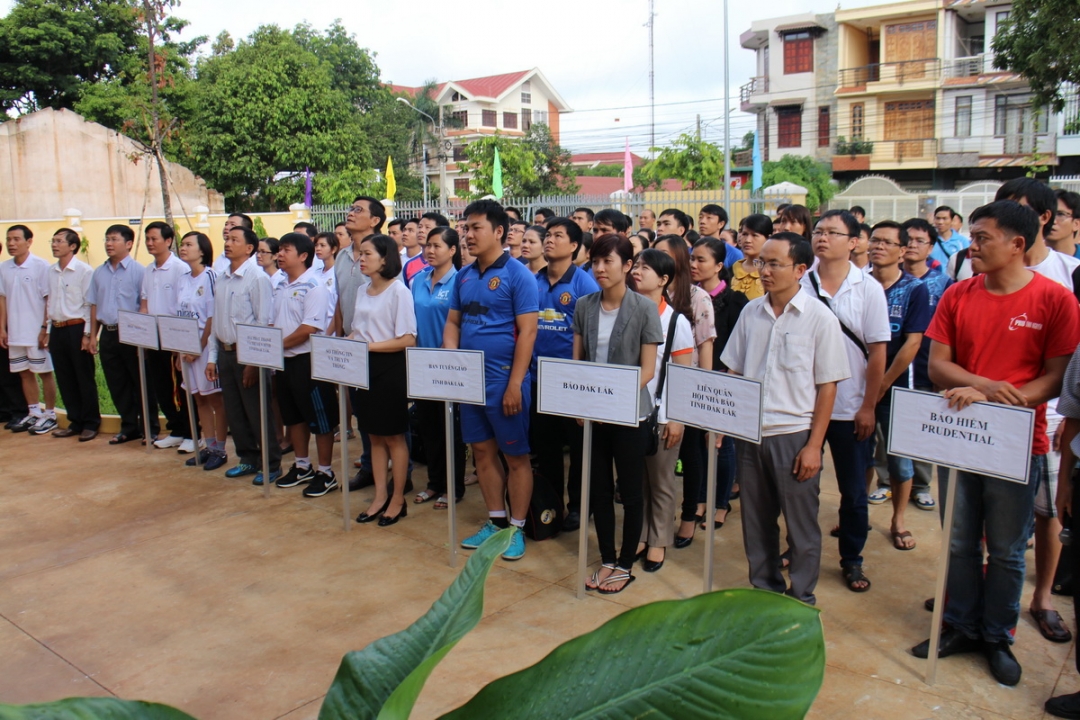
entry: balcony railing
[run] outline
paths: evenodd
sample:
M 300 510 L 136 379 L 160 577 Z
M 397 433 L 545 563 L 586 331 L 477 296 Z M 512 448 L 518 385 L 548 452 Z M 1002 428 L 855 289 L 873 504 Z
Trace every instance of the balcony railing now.
M 1051 155 L 1056 154 L 1056 134 L 1018 133 L 1004 136 L 976 136 L 939 138 L 938 143 L 938 154 L 960 154 L 973 153 L 986 157 L 1009 156 L 1026 156 L 1034 154 Z
M 751 78 L 750 82 L 740 87 L 740 100 L 742 104 L 751 103 L 751 96 L 763 94 L 769 92 L 769 80 L 767 76 L 758 76 Z
M 976 77 L 992 70 L 993 55 L 985 53 L 977 55 L 952 59 L 945 62 L 944 73 L 944 78 L 953 78 Z
M 873 64 L 853 68 L 839 70 L 839 88 L 847 88 L 864 87 L 871 82 L 896 83 L 901 85 L 911 82 L 936 79 L 940 72 L 941 61 L 937 58 Z

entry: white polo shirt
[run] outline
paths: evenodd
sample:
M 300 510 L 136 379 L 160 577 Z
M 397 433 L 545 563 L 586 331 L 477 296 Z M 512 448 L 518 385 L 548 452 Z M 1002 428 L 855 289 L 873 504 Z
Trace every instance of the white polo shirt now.
M 314 327 L 320 333 L 325 332 L 329 320 L 326 313 L 328 302 L 326 285 L 320 281 L 320 272 L 309 269 L 293 282 L 289 282 L 286 276 L 286 282 L 276 294 L 274 320 L 272 324 L 281 329 L 284 337 L 288 337 L 302 325 Z M 292 357 L 311 352 L 310 339 L 284 350 L 284 357 Z
M 821 296 L 829 300 L 836 315 L 865 345 L 878 342 L 888 342 L 891 338 L 891 329 L 885 292 L 880 283 L 862 272 L 859 268 L 849 261 L 849 274 L 833 298 L 820 285 L 820 278 L 815 271 L 806 273 L 802 279 L 803 288 L 813 297 L 813 289 L 810 278 L 812 273 L 818 281 Z M 853 421 L 863 402 L 865 394 L 867 361 L 862 351 L 844 334 L 842 344 L 846 352 L 850 369 L 850 378 L 838 384 L 832 419 L 840 421 Z M 823 302 L 817 303 L 827 310 Z
M 86 297 L 94 270 L 89 265 L 73 256 L 65 269 L 61 269 L 59 262 L 53 264 L 48 272 L 49 286 L 48 311 L 50 322 L 60 322 L 81 319 L 88 323 L 90 318 L 90 307 Z M 89 326 L 84 330 L 89 333 Z
M 178 309 L 178 288 L 179 278 L 190 271 L 189 266 L 174 255 L 170 253 L 166 261 L 158 267 L 156 260 L 148 264 L 144 275 L 140 298 L 147 301 L 148 315 L 165 315 L 176 316 Z
M 721 361 L 734 372 L 763 382 L 763 435 L 767 437 L 804 431 L 810 429 L 819 384 L 842 381 L 850 376 L 847 354 L 842 348 L 845 341 L 834 313 L 801 288 L 778 317 L 774 315 L 767 295 L 750 301 L 741 314 L 721 356 Z
M 0 274 L 3 278 L 0 294 L 5 295 L 7 306 L 7 325 L 9 346 L 37 347 L 38 339 L 45 316 L 47 297 L 49 293 L 49 262 L 31 253 L 27 256 L 22 265 L 17 265 L 14 257 L 0 264 Z

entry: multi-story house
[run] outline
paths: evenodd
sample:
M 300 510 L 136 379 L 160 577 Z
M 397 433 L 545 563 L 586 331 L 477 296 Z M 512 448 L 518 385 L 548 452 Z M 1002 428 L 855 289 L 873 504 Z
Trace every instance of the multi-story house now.
M 429 149 L 426 160 L 418 158 L 416 170 L 425 174 L 436 198 L 442 162 L 446 162 L 446 197 L 460 197 L 469 190 L 471 176 L 465 169 L 466 153 L 465 149 L 469 142 L 497 132 L 510 137 L 524 137 L 533 124 L 543 123 L 549 127 L 555 143 L 560 141 L 560 115 L 573 111 L 538 69 L 485 77 L 445 82 L 436 86 L 434 100 L 442 110 L 444 127 L 441 147 Z M 415 97 L 423 88 L 392 85 L 392 91 Z
M 837 65 L 836 24 L 833 13 L 795 15 L 753 22 L 751 29 L 740 35 L 740 45 L 756 53 L 756 75 L 740 89 L 741 110 L 757 114 L 757 129 L 763 160 L 778 159 L 786 154 L 808 156 L 827 162 L 832 158 L 833 142 L 836 132 L 835 111 L 837 100 L 834 94 Z
M 743 46 L 757 50 L 759 75 L 743 88 L 743 110 L 759 113 L 759 134 L 772 153 L 805 155 L 831 162 L 835 178 L 850 181 L 868 173 L 884 174 L 911 188 L 949 188 L 979 180 L 1002 180 L 1026 173 L 1032 165 L 1069 173 L 1080 171 L 1080 126 L 1075 89 L 1070 91 L 1065 113 L 1055 114 L 1033 106 L 1029 87 L 1019 75 L 993 68 L 992 39 L 1011 10 L 1009 0 L 908 0 L 901 2 L 837 11 L 831 15 L 811 15 L 760 21 L 741 37 Z M 812 67 L 799 66 L 804 82 L 795 84 L 789 71 L 778 77 L 778 68 L 789 70 L 800 54 L 785 46 L 789 38 L 805 42 L 792 24 L 800 17 L 817 21 Z M 784 48 L 784 65 L 769 57 L 769 42 L 778 36 Z M 806 119 L 812 94 L 819 120 L 816 127 Z M 826 136 L 826 113 L 832 112 L 830 135 Z M 831 94 L 834 104 L 828 107 L 822 96 Z M 817 146 L 807 141 L 808 129 Z

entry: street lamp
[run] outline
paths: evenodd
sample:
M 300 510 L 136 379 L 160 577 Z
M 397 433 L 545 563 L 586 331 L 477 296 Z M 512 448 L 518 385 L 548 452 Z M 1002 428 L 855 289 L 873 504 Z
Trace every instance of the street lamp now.
M 438 157 L 440 164 L 439 199 L 440 212 L 445 213 L 446 156 L 443 146 L 443 139 L 444 129 L 441 123 L 441 117 L 442 113 L 441 106 L 439 111 L 440 117 L 440 122 L 438 122 L 430 115 L 411 104 L 406 98 L 398 97 L 397 100 L 426 118 L 432 123 L 434 132 L 438 135 L 439 140 Z M 424 182 L 426 188 L 427 184 L 426 166 L 424 172 Z

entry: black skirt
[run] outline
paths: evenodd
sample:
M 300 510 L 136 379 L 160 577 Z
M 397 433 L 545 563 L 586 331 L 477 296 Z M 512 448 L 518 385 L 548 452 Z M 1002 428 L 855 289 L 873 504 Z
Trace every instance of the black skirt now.
M 409 426 L 407 390 L 406 357 L 404 350 L 393 353 L 369 353 L 369 390 L 357 390 L 354 410 L 360 430 L 369 434 L 383 436 L 391 436 L 407 433 Z

